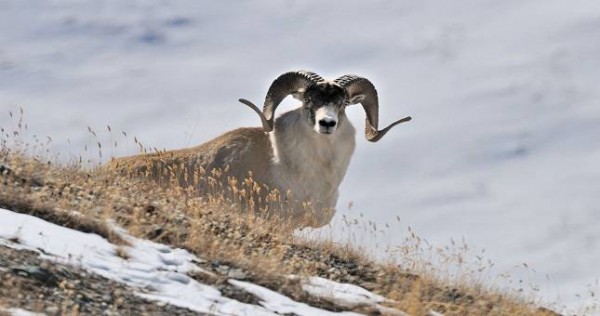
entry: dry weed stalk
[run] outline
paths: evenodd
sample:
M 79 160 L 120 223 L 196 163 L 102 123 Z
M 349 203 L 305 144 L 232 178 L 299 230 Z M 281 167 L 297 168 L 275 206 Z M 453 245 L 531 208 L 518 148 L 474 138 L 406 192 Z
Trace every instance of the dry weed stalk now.
M 426 244 L 414 231 L 410 231 L 406 244 L 394 251 L 404 257 L 406 265 L 400 266 L 396 263 L 376 263 L 351 247 L 340 246 L 330 241 L 306 241 L 291 234 L 292 227 L 289 222 L 273 216 L 263 216 L 255 197 L 264 188 L 254 182 L 251 175 L 241 182 L 229 178 L 226 187 L 221 186 L 222 170 L 195 170 L 190 174 L 194 181 L 206 181 L 211 189 L 200 196 L 193 185 L 184 187 L 172 182 L 158 186 L 142 178 L 118 174 L 99 168 L 84 167 L 82 159 L 73 162 L 63 163 L 29 155 L 25 145 L 15 142 L 9 131 L 3 129 L 0 141 L 0 207 L 38 215 L 44 213 L 47 219 L 63 225 L 67 222 L 84 223 L 92 230 L 102 230 L 101 226 L 88 223 L 103 223 L 108 219 L 113 220 L 137 236 L 187 249 L 209 262 L 225 262 L 247 272 L 249 280 L 281 292 L 294 298 L 309 300 L 300 287 L 289 280 L 288 275 L 320 276 L 337 281 L 355 284 L 396 301 L 391 306 L 416 315 L 423 314 L 430 308 L 449 315 L 552 315 L 547 311 L 535 308 L 525 297 L 487 288 L 483 285 L 483 281 L 454 283 L 436 275 L 437 271 L 425 263 L 422 250 Z M 282 193 L 274 191 L 267 196 L 274 201 L 280 201 Z M 370 222 L 367 226 L 376 234 L 384 229 Z M 444 258 L 447 262 L 461 260 L 459 255 Z M 187 170 L 174 168 L 164 172 L 176 173 Z M 357 220 L 345 219 L 349 225 L 360 224 Z M 68 215 L 75 211 L 78 216 Z

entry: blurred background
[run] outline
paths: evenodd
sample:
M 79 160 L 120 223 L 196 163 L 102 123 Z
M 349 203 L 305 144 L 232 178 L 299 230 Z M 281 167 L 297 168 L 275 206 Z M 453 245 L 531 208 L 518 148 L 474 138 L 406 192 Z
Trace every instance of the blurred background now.
M 575 309 L 592 302 L 590 292 L 598 288 L 600 245 L 600 2 L 589 0 L 326 1 L 246 1 L 114 0 L 92 1 L 56 0 L 0 0 L 0 124 L 6 131 L 17 128 L 20 107 L 28 127 L 21 138 L 48 141 L 49 154 L 68 160 L 82 156 L 97 164 L 110 158 L 139 152 L 134 136 L 149 148 L 172 149 L 200 144 L 226 131 L 243 126 L 260 126 L 258 116 L 237 101 L 240 96 L 261 104 L 269 85 L 277 76 L 289 70 L 308 69 L 332 79 L 350 72 L 370 79 L 379 90 L 381 126 L 410 114 L 415 120 L 396 128 L 377 144 L 368 143 L 361 134 L 365 118 L 360 105 L 349 109 L 350 119 L 358 129 L 357 148 L 341 190 L 336 217 L 329 227 L 303 233 L 357 246 L 382 259 L 399 252 L 405 239 L 415 232 L 427 247 L 442 248 L 465 243 L 470 249 L 465 260 L 477 262 L 482 254 L 495 264 L 483 277 L 482 283 L 528 287 L 556 307 Z M 96 140 L 87 128 L 91 128 L 104 145 L 99 158 Z M 294 101 L 287 98 L 281 110 L 293 109 Z M 363 224 L 346 224 L 356 218 Z M 509 273 L 512 278 L 495 277 Z

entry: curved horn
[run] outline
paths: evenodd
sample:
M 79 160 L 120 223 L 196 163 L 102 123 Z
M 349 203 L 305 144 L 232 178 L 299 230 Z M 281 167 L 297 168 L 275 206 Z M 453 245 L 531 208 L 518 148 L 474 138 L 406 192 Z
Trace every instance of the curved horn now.
M 291 94 L 305 91 L 310 86 L 324 80 L 324 79 L 314 72 L 304 71 L 294 71 L 285 73 L 277 78 L 271 85 L 267 93 L 262 113 L 257 106 L 251 102 L 245 99 L 239 99 L 239 101 L 249 107 L 258 114 L 261 120 L 264 132 L 269 132 L 273 130 L 274 113 L 277 107 L 282 101 L 286 97 Z
M 362 104 L 366 114 L 365 131 L 365 136 L 368 141 L 376 142 L 382 138 L 390 129 L 398 124 L 412 120 L 410 116 L 406 117 L 391 124 L 382 130 L 378 130 L 378 116 L 379 108 L 377 92 L 373 84 L 367 79 L 354 75 L 345 75 L 334 80 L 334 83 L 338 84 L 346 90 L 349 105 L 358 103 Z
M 250 101 L 247 100 L 242 98 L 242 99 L 237 100 L 240 102 L 246 105 L 256 112 L 259 116 L 261 120 L 262 126 L 264 131 L 271 131 L 272 129 L 271 125 L 272 126 L 258 107 Z
M 274 113 L 277 107 L 282 101 L 288 95 L 306 91 L 308 87 L 319 82 L 324 81 L 324 79 L 316 73 L 307 71 L 294 71 L 285 73 L 277 78 L 271 85 L 267 93 L 262 113 L 257 106 L 251 102 L 245 99 L 239 99 L 240 102 L 246 105 L 256 112 L 260 116 L 264 131 L 269 132 L 273 130 Z
M 274 113 L 277 107 L 286 96 L 299 92 L 303 92 L 310 86 L 324 80 L 324 79 L 314 72 L 304 71 L 293 71 L 285 73 L 277 78 L 271 85 L 267 93 L 264 104 L 263 111 L 264 116 L 268 122 L 270 128 L 266 131 L 271 131 L 273 128 Z

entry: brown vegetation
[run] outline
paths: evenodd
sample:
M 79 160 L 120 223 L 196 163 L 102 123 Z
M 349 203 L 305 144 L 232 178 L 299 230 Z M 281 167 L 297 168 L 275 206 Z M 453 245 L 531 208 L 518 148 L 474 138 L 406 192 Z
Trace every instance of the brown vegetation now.
M 310 297 L 289 275 L 319 276 L 336 281 L 358 285 L 392 300 L 388 305 L 413 315 L 423 315 L 432 310 L 448 315 L 555 315 L 550 311 L 536 307 L 529 296 L 521 297 L 498 290 L 492 290 L 479 283 L 448 281 L 438 275 L 421 273 L 412 266 L 375 262 L 349 247 L 337 245 L 329 241 L 309 242 L 291 234 L 290 226 L 281 220 L 265 219 L 257 212 L 240 212 L 239 201 L 227 195 L 216 193 L 199 197 L 193 189 L 179 186 L 159 186 L 139 178 L 131 178 L 98 168 L 88 169 L 81 167 L 80 163 L 61 163 L 46 160 L 43 155 L 26 155 L 22 147 L 8 144 L 5 133 L 0 149 L 0 207 L 41 217 L 49 221 L 72 228 L 97 233 L 118 243 L 122 243 L 105 223 L 111 219 L 135 236 L 187 249 L 205 260 L 204 264 L 208 268 L 216 263 L 241 272 L 244 279 L 280 292 L 297 300 L 332 310 L 345 310 L 346 308 Z M 228 273 L 219 276 L 198 275 L 193 277 L 211 284 L 219 284 Z M 377 312 L 357 308 L 353 310 L 371 313 Z

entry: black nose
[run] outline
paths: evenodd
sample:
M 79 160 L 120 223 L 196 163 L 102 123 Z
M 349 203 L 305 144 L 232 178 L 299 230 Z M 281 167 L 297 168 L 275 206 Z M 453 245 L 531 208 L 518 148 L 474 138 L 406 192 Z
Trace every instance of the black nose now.
M 319 125 L 324 126 L 322 127 L 330 128 L 335 126 L 336 124 L 336 122 L 335 121 L 331 121 L 325 120 L 321 119 L 323 120 L 319 120 Z

